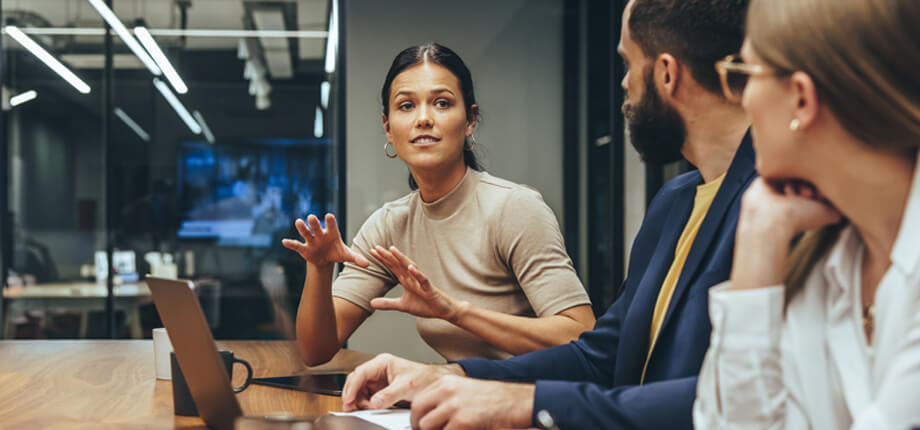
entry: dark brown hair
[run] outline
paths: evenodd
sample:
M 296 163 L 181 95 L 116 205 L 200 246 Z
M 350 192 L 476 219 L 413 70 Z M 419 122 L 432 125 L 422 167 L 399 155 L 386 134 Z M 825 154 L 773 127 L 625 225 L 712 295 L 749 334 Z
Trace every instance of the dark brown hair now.
M 480 119 L 479 109 L 473 107 L 476 103 L 471 73 L 461 58 L 452 50 L 442 45 L 435 43 L 426 43 L 426 44 L 410 47 L 402 51 L 395 57 L 387 74 L 381 92 L 381 97 L 384 115 L 388 117 L 389 111 L 389 97 L 393 80 L 403 71 L 415 65 L 427 62 L 443 66 L 458 78 L 463 101 L 465 107 L 467 120 L 474 120 L 478 123 Z M 465 164 L 470 168 L 479 171 L 483 170 L 473 150 L 468 148 L 472 146 L 467 140 L 465 147 L 469 149 L 463 151 Z M 414 190 L 419 187 L 410 173 L 409 178 L 410 188 Z
M 663 53 L 669 53 L 688 66 L 692 77 L 705 89 L 722 97 L 721 83 L 714 67 L 715 62 L 739 51 L 744 39 L 744 23 L 749 0 L 633 0 L 634 2 L 628 24 L 632 38 L 641 48 L 646 56 L 653 58 Z

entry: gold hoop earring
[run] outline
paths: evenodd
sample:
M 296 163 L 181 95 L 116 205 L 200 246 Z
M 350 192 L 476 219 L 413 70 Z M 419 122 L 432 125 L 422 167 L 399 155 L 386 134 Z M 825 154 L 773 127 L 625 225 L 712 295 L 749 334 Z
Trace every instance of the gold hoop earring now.
M 797 117 L 790 122 L 789 127 L 791 131 L 796 131 L 799 129 L 800 125 L 800 121 Z
M 388 149 L 389 148 L 393 146 L 390 142 L 386 142 L 384 146 L 384 152 L 386 156 L 387 157 L 391 159 L 395 158 L 399 155 L 395 152 L 395 148 L 393 149 L 393 153 L 391 154 Z

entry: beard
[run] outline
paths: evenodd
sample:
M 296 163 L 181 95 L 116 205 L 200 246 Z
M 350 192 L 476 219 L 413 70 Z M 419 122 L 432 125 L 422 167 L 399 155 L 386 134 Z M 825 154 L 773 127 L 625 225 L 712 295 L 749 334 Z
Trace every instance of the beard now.
M 638 152 L 644 162 L 664 164 L 682 159 L 682 148 L 687 136 L 686 127 L 683 119 L 673 106 L 666 104 L 661 98 L 654 83 L 654 79 L 651 69 L 645 76 L 646 87 L 642 98 L 635 104 L 630 103 L 628 96 L 622 107 L 631 143 Z

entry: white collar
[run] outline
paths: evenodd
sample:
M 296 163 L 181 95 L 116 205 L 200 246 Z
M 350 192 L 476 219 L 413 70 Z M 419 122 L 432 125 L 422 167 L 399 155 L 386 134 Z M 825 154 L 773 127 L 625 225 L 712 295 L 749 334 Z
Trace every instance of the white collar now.
M 832 287 L 837 290 L 838 298 L 851 296 L 844 293 L 855 287 L 856 270 L 859 268 L 864 250 L 864 245 L 855 228 L 851 225 L 847 225 L 841 232 L 828 253 L 824 263 L 824 277 L 829 280 Z

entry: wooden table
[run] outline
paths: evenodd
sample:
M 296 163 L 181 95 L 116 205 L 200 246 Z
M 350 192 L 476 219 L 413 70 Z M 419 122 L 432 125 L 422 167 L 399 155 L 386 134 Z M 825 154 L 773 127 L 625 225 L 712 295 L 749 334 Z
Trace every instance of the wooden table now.
M 5 429 L 192 428 L 206 428 L 199 417 L 180 417 L 173 414 L 171 381 L 155 379 L 152 340 L 84 340 L 62 341 L 0 340 L 0 427 Z M 235 355 L 250 362 L 254 370 L 254 377 L 279 376 L 309 370 L 350 370 L 372 357 L 367 354 L 344 349 L 325 365 L 313 368 L 304 367 L 290 341 L 218 341 L 219 348 L 232 350 Z M 264 415 L 279 413 L 312 416 L 327 415 L 329 411 L 341 410 L 341 398 L 257 385 L 251 386 L 237 396 L 245 415 Z M 246 373 L 237 365 L 234 374 L 234 386 L 240 385 Z
M 5 317 L 4 339 L 11 339 L 14 334 L 15 325 L 13 321 L 16 316 L 30 310 L 67 309 L 81 312 L 79 338 L 86 338 L 88 311 L 104 311 L 108 288 L 103 284 L 84 282 L 73 283 L 50 283 L 3 289 L 3 296 L 9 304 Z M 142 336 L 139 309 L 140 305 L 151 300 L 149 287 L 142 281 L 138 283 L 115 285 L 114 290 L 114 310 L 126 312 L 126 321 L 130 327 L 132 337 L 139 340 Z M 42 318 L 42 325 L 47 318 Z

